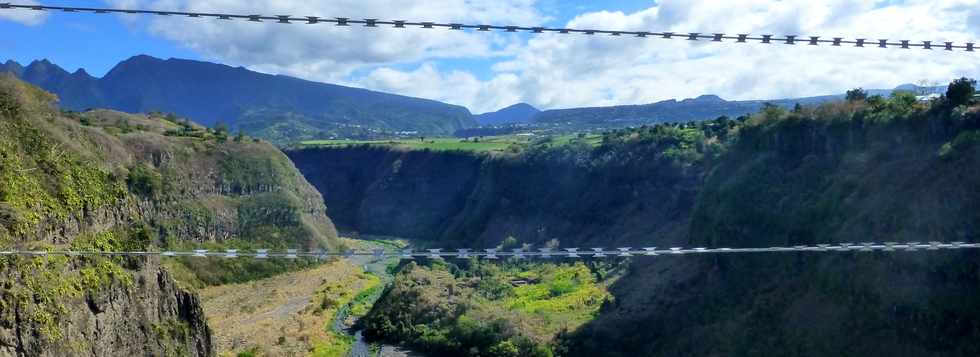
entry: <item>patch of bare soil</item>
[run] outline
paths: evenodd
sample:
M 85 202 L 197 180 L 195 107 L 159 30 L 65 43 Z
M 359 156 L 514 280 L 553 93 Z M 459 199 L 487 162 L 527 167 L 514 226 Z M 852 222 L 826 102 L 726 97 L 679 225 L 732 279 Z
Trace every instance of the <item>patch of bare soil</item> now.
M 199 290 L 207 319 L 214 333 L 214 343 L 221 356 L 230 356 L 256 348 L 261 356 L 303 356 L 308 354 L 314 345 L 331 340 L 328 323 L 332 316 L 316 309 L 319 303 L 317 292 L 321 287 L 329 285 L 349 287 L 358 292 L 363 281 L 363 272 L 360 267 L 344 260 L 337 260 L 311 269 L 289 273 L 248 283 L 217 286 Z

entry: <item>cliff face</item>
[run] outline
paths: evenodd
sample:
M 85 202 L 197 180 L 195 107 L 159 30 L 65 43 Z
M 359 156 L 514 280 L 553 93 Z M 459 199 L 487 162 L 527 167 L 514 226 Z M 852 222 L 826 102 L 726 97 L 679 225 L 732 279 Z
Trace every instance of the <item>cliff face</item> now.
M 302 177 L 283 154 L 269 144 L 242 137 L 230 138 L 179 119 L 101 111 L 66 113 L 54 109 L 54 96 L 7 76 L 0 76 L 0 195 L 0 249 L 50 250 L 140 250 L 187 247 L 189 243 L 243 246 L 334 248 L 336 234 L 320 195 Z M 4 256 L 0 258 L 0 355 L 213 355 L 210 335 L 197 296 L 179 287 L 158 258 L 84 257 L 32 257 Z M 204 264 L 187 270 L 200 274 L 213 274 L 225 265 L 251 262 L 188 261 L 176 264 Z
M 661 126 L 624 132 L 636 142 L 677 142 L 687 136 L 706 135 L 690 144 L 663 146 L 637 144 L 621 150 L 606 147 L 524 154 L 516 158 L 495 158 L 454 153 L 398 152 L 372 148 L 302 150 L 288 153 L 324 196 L 344 227 L 382 234 L 403 235 L 402 228 L 419 238 L 456 240 L 477 249 L 492 245 L 510 233 L 523 243 L 559 239 L 563 246 L 656 246 L 761 247 L 827 243 L 960 241 L 977 243 L 976 226 L 980 216 L 980 107 L 925 106 L 898 96 L 883 102 L 834 104 L 792 113 L 770 107 L 745 123 L 704 123 L 694 129 Z M 555 350 L 559 355 L 591 356 L 763 355 L 856 356 L 879 354 L 895 356 L 970 356 L 979 354 L 980 266 L 976 250 L 875 253 L 781 253 L 703 256 L 695 255 L 634 258 L 631 272 L 609 288 L 615 297 L 593 321 L 561 338 Z M 686 146 L 706 153 L 703 160 L 684 160 L 692 155 L 676 149 Z M 662 157 L 671 156 L 692 164 L 670 165 Z M 712 141 L 724 143 L 710 159 Z
M 364 233 L 399 236 L 429 240 L 440 240 L 447 244 L 464 244 L 474 247 L 493 246 L 511 235 L 522 242 L 541 243 L 554 239 L 564 243 L 616 245 L 647 241 L 652 237 L 679 237 L 686 229 L 687 212 L 692 209 L 697 193 L 700 169 L 696 167 L 678 167 L 664 160 L 649 160 L 615 151 L 603 152 L 554 152 L 516 157 L 497 157 L 467 153 L 416 151 L 403 151 L 372 147 L 352 147 L 296 150 L 287 152 L 298 168 L 321 192 L 331 209 L 330 214 L 340 227 Z
M 0 356 L 74 356 L 85 355 L 98 356 L 137 355 L 170 356 L 213 356 L 211 334 L 198 299 L 195 295 L 179 288 L 166 271 L 153 261 L 133 262 L 129 283 L 114 283 L 67 298 L 59 297 L 63 312 L 57 317 L 58 323 L 54 327 L 47 321 L 35 319 L 37 315 L 44 313 L 42 304 L 16 303 L 0 311 Z M 0 273 L 5 277 L 17 276 L 28 272 L 4 270 Z M 70 268 L 59 273 L 72 275 Z M 33 271 L 42 274 L 46 271 Z
M 974 250 L 877 253 L 804 253 L 701 257 L 659 257 L 639 261 L 633 272 L 611 288 L 618 299 L 590 325 L 576 332 L 567 345 L 568 355 L 587 356 L 599 353 L 609 356 L 744 355 L 847 356 L 877 355 L 902 356 L 969 356 L 978 354 L 980 291 L 980 254 Z M 697 205 L 691 213 L 690 238 L 693 245 L 719 247 L 757 247 L 850 242 L 977 242 L 976 223 L 980 217 L 980 147 L 977 133 L 980 121 L 975 108 L 963 115 L 939 107 L 885 119 L 864 117 L 861 112 L 844 121 L 832 107 L 815 117 L 763 120 L 742 128 L 738 139 L 704 180 Z

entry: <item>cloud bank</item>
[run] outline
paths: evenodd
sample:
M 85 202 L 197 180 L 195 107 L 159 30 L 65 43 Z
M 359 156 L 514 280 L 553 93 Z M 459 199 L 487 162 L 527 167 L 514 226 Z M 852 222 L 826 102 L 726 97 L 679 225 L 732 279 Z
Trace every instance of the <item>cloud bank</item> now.
M 215 60 L 259 70 L 445 101 L 466 106 L 476 113 L 493 110 L 521 101 L 543 108 L 635 104 L 714 93 L 728 99 L 760 99 L 828 94 L 859 86 L 883 88 L 920 80 L 947 81 L 958 76 L 980 76 L 979 53 L 842 47 L 796 45 L 715 43 L 647 38 L 545 34 L 535 36 L 429 29 L 354 29 L 323 25 L 278 25 L 168 18 L 151 20 L 145 25 L 154 34 L 181 44 Z M 713 33 L 717 32 L 880 39 L 898 39 L 966 42 L 980 35 L 980 5 L 977 0 L 946 0 L 868 1 L 664 0 L 646 9 L 630 13 L 607 11 L 582 13 L 566 22 L 548 25 L 586 28 Z M 549 21 L 533 0 L 352 1 L 112 0 L 120 6 L 201 11 L 221 10 L 246 13 L 262 8 L 265 13 L 455 22 L 541 25 Z M 448 68 L 445 59 L 489 59 L 494 63 L 488 74 L 469 68 Z
M 31 26 L 38 25 L 42 23 L 46 20 L 47 16 L 46 12 L 42 11 L 18 10 L 0 10 L 0 19 L 7 20 Z M 26 5 L 38 5 L 40 2 L 33 0 L 25 0 L 23 1 L 18 1 L 17 4 Z

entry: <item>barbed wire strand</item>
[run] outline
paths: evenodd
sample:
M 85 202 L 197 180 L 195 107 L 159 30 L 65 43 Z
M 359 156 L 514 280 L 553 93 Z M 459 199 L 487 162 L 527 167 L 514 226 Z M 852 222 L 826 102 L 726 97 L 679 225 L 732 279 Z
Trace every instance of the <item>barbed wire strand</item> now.
M 910 49 L 919 48 L 927 50 L 940 49 L 947 51 L 962 50 L 975 53 L 975 43 L 971 42 L 959 43 L 947 41 L 924 41 L 831 37 L 822 36 L 729 34 L 722 33 L 637 31 L 560 28 L 553 27 L 447 23 L 420 21 L 366 19 L 355 19 L 344 17 L 301 16 L 283 15 L 249 15 L 225 13 L 151 10 L 31 5 L 8 3 L 0 3 L 0 10 L 60 11 L 68 13 L 121 14 L 137 14 L 167 16 L 183 16 L 193 18 L 211 18 L 221 20 L 244 20 L 250 22 L 262 22 L 269 21 L 280 24 L 331 24 L 353 28 L 355 24 L 364 27 L 389 26 L 402 29 L 413 28 L 488 31 L 541 34 L 545 33 L 594 35 L 627 36 L 643 38 L 676 39 L 690 41 L 706 40 L 710 42 L 734 41 L 734 43 L 750 43 L 819 46 L 828 44 L 833 47 L 884 48 Z
M 438 248 L 419 250 L 408 249 L 396 250 L 377 249 L 367 250 L 349 250 L 341 252 L 330 252 L 322 250 L 304 251 L 297 249 L 289 249 L 276 251 L 267 249 L 239 250 L 234 249 L 215 251 L 203 249 L 184 251 L 82 251 L 60 250 L 8 250 L 0 251 L 1 256 L 130 256 L 250 258 L 260 259 L 277 258 L 295 259 L 300 258 L 311 258 L 324 259 L 332 257 L 349 258 L 355 256 L 371 256 L 377 258 L 400 258 L 404 259 L 425 258 L 458 258 L 462 259 L 475 258 L 491 259 L 512 258 L 568 258 L 575 259 L 598 258 L 610 258 L 644 256 L 755 253 L 802 252 L 820 253 L 825 252 L 919 252 L 945 250 L 973 249 L 980 248 L 980 243 L 952 242 L 933 242 L 923 243 L 917 242 L 901 243 L 893 242 L 875 243 L 871 242 L 859 243 L 824 244 L 749 248 L 711 248 L 701 247 L 687 248 L 679 247 L 663 248 L 651 247 L 639 248 L 625 247 L 612 249 L 596 248 L 566 248 L 558 249 L 542 248 L 535 250 L 515 249 L 507 250 L 494 248 L 478 250 L 468 249 L 442 249 Z

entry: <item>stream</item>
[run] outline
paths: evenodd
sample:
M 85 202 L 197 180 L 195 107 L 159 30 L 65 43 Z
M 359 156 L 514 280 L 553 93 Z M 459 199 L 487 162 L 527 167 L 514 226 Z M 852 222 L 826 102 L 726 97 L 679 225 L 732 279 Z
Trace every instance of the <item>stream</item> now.
M 346 325 L 345 323 L 350 313 L 350 304 L 339 309 L 334 318 L 332 330 L 354 336 L 354 341 L 351 349 L 347 356 L 350 357 L 424 357 L 424 355 L 403 348 L 398 346 L 383 344 L 372 344 L 365 341 L 360 330 L 354 330 Z M 393 276 L 387 272 L 387 264 L 398 258 L 390 258 L 377 259 L 371 256 L 352 256 L 350 261 L 355 264 L 361 265 L 365 270 L 374 274 L 380 277 L 383 285 L 387 285 L 392 282 Z M 380 289 L 377 293 L 370 297 L 372 304 L 379 299 L 384 289 Z

